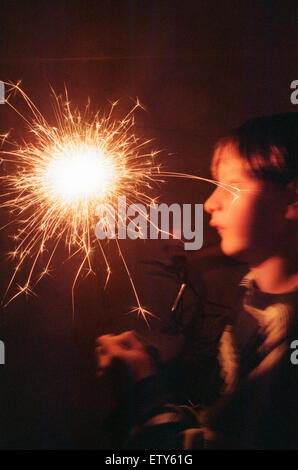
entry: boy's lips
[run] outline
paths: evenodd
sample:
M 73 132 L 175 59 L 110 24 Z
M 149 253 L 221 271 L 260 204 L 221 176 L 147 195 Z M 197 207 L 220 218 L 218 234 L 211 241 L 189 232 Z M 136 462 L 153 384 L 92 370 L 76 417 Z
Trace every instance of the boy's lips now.
M 214 221 L 211 220 L 209 223 L 209 225 L 215 228 L 218 232 L 218 233 L 222 233 L 225 229 L 225 228 L 226 227 L 222 226 Z
M 225 228 L 221 227 L 216 227 L 216 229 L 219 235 L 223 235 L 225 231 Z

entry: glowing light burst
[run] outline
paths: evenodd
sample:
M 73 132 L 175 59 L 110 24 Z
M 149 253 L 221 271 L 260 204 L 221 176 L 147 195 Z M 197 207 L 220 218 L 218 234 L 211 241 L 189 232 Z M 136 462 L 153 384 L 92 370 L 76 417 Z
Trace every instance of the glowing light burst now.
M 149 194 L 156 184 L 170 177 L 205 181 L 219 186 L 233 194 L 236 200 L 239 196 L 239 188 L 213 180 L 194 175 L 163 171 L 160 165 L 155 162 L 157 152 L 148 150 L 150 140 L 143 140 L 136 136 L 134 129 L 134 111 L 142 106 L 138 100 L 133 107 L 121 120 L 114 119 L 114 109 L 118 102 L 112 103 L 108 114 L 92 113 L 88 103 L 83 114 L 71 107 L 66 90 L 64 99 L 52 90 L 55 125 L 50 125 L 32 101 L 17 84 L 6 83 L 9 88 L 6 103 L 26 122 L 30 138 L 20 144 L 9 141 L 9 134 L 0 136 L 2 145 L 1 153 L 2 172 L 0 179 L 5 190 L 0 207 L 9 209 L 12 220 L 2 228 L 14 223 L 19 229 L 14 237 L 16 244 L 14 251 L 10 253 L 16 264 L 4 296 L 5 300 L 15 284 L 18 290 L 11 295 L 5 306 L 22 293 L 32 293 L 35 286 L 48 273 L 58 246 L 63 242 L 66 246 L 70 257 L 81 253 L 81 261 L 74 278 L 72 289 L 72 300 L 74 313 L 74 290 L 81 272 L 87 266 L 87 274 L 92 272 L 91 253 L 99 247 L 106 266 L 106 285 L 112 272 L 102 243 L 93 235 L 98 218 L 98 209 L 108 206 L 117 208 L 118 196 L 125 196 L 129 204 L 140 202 L 148 206 L 156 201 Z M 137 304 L 131 311 L 142 315 L 147 323 L 147 315 L 152 315 L 141 303 L 131 274 L 118 241 L 115 237 L 115 244 L 128 276 Z M 27 259 L 31 260 L 29 273 L 25 284 L 21 286 L 16 283 L 17 274 Z M 29 115 L 24 115 L 11 103 L 10 98 L 18 92 L 25 101 Z M 48 256 L 42 271 L 38 273 L 38 264 L 41 254 Z M 4 145 L 9 145 L 8 151 Z
M 43 175 L 44 187 L 47 188 L 50 196 L 59 198 L 63 202 L 72 204 L 81 200 L 86 199 L 104 197 L 105 193 L 110 190 L 113 183 L 113 165 L 102 151 L 79 143 L 72 148 L 67 148 L 67 146 L 52 156 L 52 160 L 47 163 L 45 170 L 45 174 Z
M 25 259 L 32 257 L 32 264 L 25 286 L 19 286 L 17 291 L 6 304 L 23 292 L 31 292 L 33 288 L 48 271 L 55 252 L 60 242 L 64 242 L 67 246 L 70 256 L 82 252 L 82 260 L 75 277 L 72 291 L 84 266 L 88 265 L 88 271 L 92 271 L 90 256 L 98 241 L 94 235 L 94 229 L 97 221 L 96 210 L 100 204 L 116 207 L 118 196 L 126 196 L 130 203 L 138 201 L 147 204 L 153 201 L 148 194 L 154 182 L 158 182 L 159 165 L 155 163 L 156 152 L 146 150 L 150 141 L 141 140 L 134 134 L 134 111 L 142 105 L 138 101 L 125 117 L 120 120 L 114 120 L 113 113 L 117 103 L 113 103 L 107 115 L 92 114 L 88 103 L 83 115 L 77 110 L 72 111 L 66 92 L 64 100 L 53 92 L 56 123 L 51 127 L 31 100 L 22 90 L 19 85 L 11 85 L 6 103 L 24 119 L 31 135 L 30 141 L 19 145 L 8 141 L 8 135 L 2 135 L 2 145 L 6 140 L 12 147 L 8 150 L 1 150 L 3 164 L 14 169 L 1 176 L 2 183 L 6 190 L 1 206 L 9 209 L 13 219 L 10 223 L 17 224 L 18 232 L 15 238 L 17 244 L 12 256 L 16 261 L 16 266 L 6 291 L 5 298 L 11 289 L 15 278 Z M 19 92 L 25 101 L 31 113 L 30 119 L 19 112 L 10 102 L 10 97 L 15 92 Z M 117 246 L 132 285 L 137 302 L 136 311 L 144 316 L 149 313 L 141 304 L 127 265 L 122 254 L 118 241 Z M 42 273 L 35 273 L 38 259 L 48 246 L 50 241 L 54 242 Z M 107 268 L 107 281 L 110 274 L 110 267 L 102 245 L 100 246 Z

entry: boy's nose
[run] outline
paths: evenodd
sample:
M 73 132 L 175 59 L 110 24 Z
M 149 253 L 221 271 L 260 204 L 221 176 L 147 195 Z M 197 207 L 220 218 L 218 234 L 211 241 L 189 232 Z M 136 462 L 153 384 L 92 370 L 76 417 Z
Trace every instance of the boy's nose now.
M 218 198 L 218 192 L 216 188 L 205 202 L 204 205 L 204 210 L 208 213 L 210 214 L 216 210 L 219 210 L 221 204 L 219 196 Z

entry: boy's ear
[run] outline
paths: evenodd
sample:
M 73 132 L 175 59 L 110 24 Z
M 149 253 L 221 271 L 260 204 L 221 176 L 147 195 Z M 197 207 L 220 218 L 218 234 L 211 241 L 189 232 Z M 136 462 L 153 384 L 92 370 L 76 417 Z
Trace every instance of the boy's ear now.
M 295 181 L 295 183 L 290 184 L 287 189 L 288 193 L 288 202 L 289 200 L 285 214 L 285 218 L 289 220 L 293 220 L 298 219 L 298 185 Z

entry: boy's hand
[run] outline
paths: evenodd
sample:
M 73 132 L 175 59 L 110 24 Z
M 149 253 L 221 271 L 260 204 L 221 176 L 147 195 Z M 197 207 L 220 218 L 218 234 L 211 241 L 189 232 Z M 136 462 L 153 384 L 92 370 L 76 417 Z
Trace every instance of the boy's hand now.
M 104 335 L 96 339 L 96 343 L 95 354 L 98 368 L 97 373 L 97 377 L 102 376 L 106 370 L 112 366 L 115 360 L 119 360 L 125 364 L 131 372 L 134 382 L 137 382 L 148 376 L 155 374 L 157 369 L 152 358 L 148 353 L 144 345 L 140 341 L 134 331 L 128 331 L 118 335 Z

